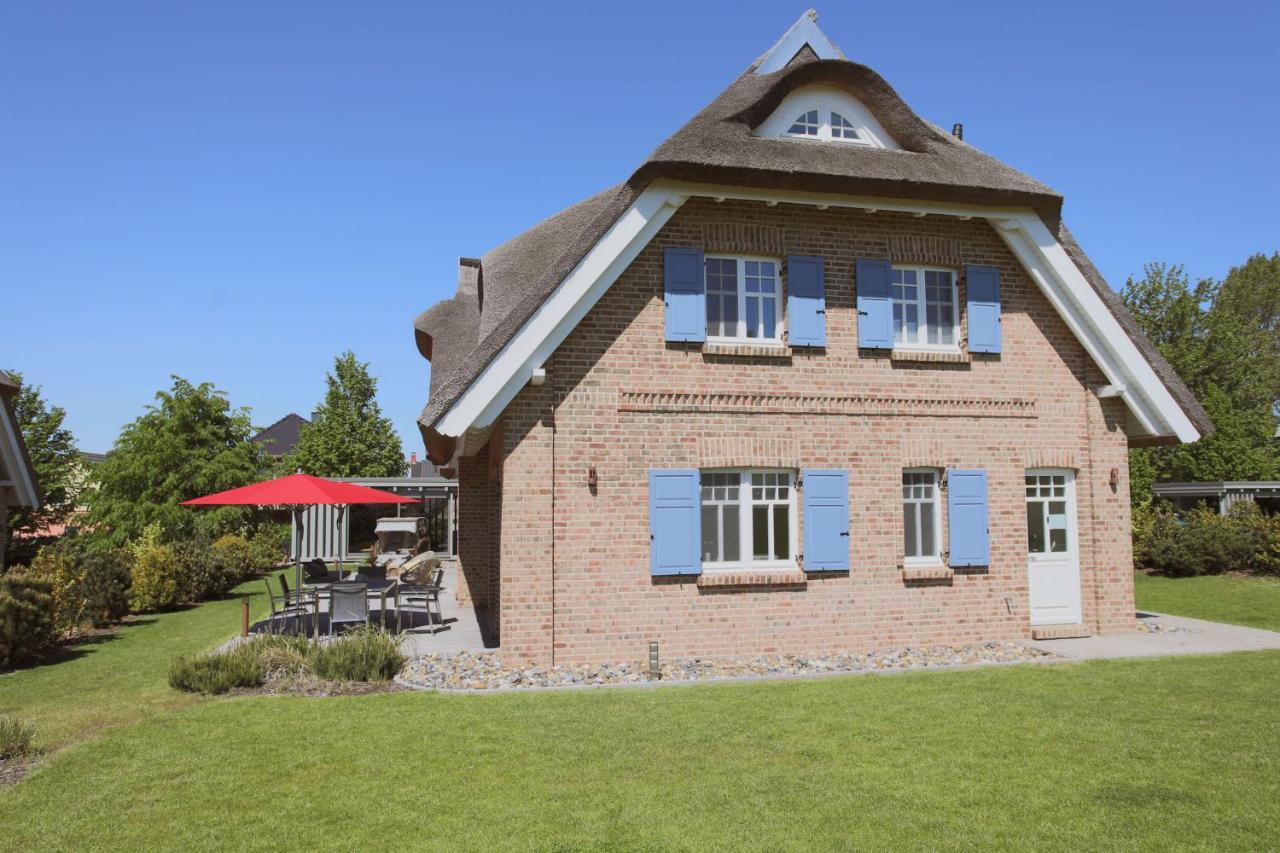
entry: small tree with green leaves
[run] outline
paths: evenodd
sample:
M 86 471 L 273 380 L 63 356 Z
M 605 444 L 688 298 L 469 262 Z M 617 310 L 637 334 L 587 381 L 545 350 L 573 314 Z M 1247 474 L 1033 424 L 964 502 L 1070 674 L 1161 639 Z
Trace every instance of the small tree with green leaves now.
M 350 350 L 335 358 L 334 372 L 327 375 L 327 391 L 324 401 L 315 412 L 313 421 L 302 428 L 299 441 L 286 463 L 290 469 L 321 477 L 396 477 L 405 474 L 406 464 L 400 440 L 389 418 L 383 416 L 376 399 L 376 380 L 369 372 L 368 363 L 360 362 Z
M 239 506 L 200 510 L 179 506 L 181 501 L 259 481 L 270 468 L 262 446 L 249 440 L 253 432 L 248 409 L 233 409 L 224 394 L 208 382 L 197 385 L 174 375 L 171 389 L 156 394 L 156 403 L 123 429 L 110 453 L 95 471 L 99 487 L 90 494 L 89 526 L 98 542 L 120 547 L 140 537 L 149 525 L 159 525 L 162 541 L 189 540 L 197 531 L 210 538 L 251 527 L 253 511 Z
M 40 508 L 13 507 L 8 510 L 8 541 L 0 544 L 5 549 L 3 566 L 30 562 L 42 541 L 36 537 L 38 532 L 51 526 L 65 523 L 76 507 L 86 476 L 86 469 L 82 457 L 71 432 L 64 426 L 66 413 L 62 407 L 50 405 L 42 398 L 40 386 L 23 385 L 14 401 L 16 420 L 29 453 L 39 486 L 42 500 Z M 21 383 L 23 375 L 8 370 L 15 380 Z

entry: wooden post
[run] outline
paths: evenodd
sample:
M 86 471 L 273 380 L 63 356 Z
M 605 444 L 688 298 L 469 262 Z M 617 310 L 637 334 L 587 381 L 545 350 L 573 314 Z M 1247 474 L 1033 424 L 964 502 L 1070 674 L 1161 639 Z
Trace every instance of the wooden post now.
M 242 595 L 241 632 L 241 638 L 247 638 L 249 634 L 250 614 L 249 595 Z

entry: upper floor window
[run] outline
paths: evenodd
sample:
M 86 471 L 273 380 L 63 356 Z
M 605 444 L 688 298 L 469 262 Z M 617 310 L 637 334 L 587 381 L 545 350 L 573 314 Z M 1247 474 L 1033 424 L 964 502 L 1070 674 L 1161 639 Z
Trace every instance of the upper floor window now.
M 759 258 L 708 256 L 705 261 L 707 328 L 707 339 L 746 342 L 779 342 L 781 338 L 781 300 L 778 261 Z
M 859 133 L 855 125 L 837 111 L 812 109 L 798 116 L 788 131 L 788 135 L 795 136 L 862 142 L 863 138 Z
M 818 85 L 801 88 L 787 95 L 774 110 L 773 114 L 752 131 L 754 135 L 820 141 L 831 141 L 878 148 L 899 149 L 898 145 L 864 104 L 848 92 L 833 86 Z
M 951 271 L 918 267 L 895 267 L 890 272 L 891 293 L 895 339 L 895 347 L 953 349 L 958 345 L 958 317 L 955 275 Z

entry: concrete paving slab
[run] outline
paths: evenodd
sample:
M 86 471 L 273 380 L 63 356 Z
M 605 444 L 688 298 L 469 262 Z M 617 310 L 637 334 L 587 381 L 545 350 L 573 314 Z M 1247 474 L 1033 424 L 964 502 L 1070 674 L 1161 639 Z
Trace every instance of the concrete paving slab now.
M 1280 649 L 1280 632 L 1259 629 L 1143 611 L 1138 614 L 1139 621 L 1149 629 L 1129 633 L 1062 639 L 1025 641 L 1030 647 L 1060 655 L 1066 658 L 1081 660 L 1211 654 L 1253 650 Z

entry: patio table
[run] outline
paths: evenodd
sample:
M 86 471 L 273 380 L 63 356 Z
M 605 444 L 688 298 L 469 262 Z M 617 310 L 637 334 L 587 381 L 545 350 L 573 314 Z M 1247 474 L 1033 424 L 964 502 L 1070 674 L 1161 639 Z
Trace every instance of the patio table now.
M 338 573 L 328 573 L 324 579 L 304 579 L 304 587 L 316 592 L 314 627 L 314 637 L 319 638 L 319 601 L 322 596 L 328 593 L 334 584 L 365 584 L 367 588 L 367 595 L 378 599 L 380 604 L 379 608 L 380 618 L 384 625 L 388 597 L 392 597 L 392 604 L 397 616 L 397 633 L 399 629 L 399 582 L 395 579 L 339 579 Z

